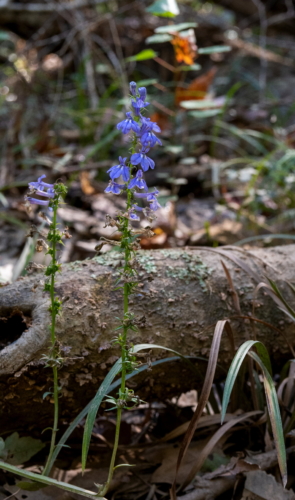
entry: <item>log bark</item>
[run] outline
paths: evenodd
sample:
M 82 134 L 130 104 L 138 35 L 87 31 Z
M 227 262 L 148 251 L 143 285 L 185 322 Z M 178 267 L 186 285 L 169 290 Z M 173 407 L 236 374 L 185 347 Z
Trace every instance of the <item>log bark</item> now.
M 290 303 L 295 298 L 284 280 L 295 281 L 295 245 L 267 249 L 258 249 L 248 252 L 232 247 L 224 247 L 220 250 L 191 248 L 138 252 L 142 285 L 131 301 L 131 309 L 138 321 L 139 332 L 130 332 L 130 344 L 155 343 L 178 351 L 185 355 L 208 358 L 215 324 L 219 320 L 237 316 L 237 298 L 240 303 L 242 316 L 252 316 L 254 303 L 256 317 L 273 325 L 277 331 L 259 323 L 254 323 L 244 319 L 231 319 L 237 346 L 254 335 L 266 345 L 275 363 L 288 358 L 290 352 L 285 338 L 293 345 L 295 326 L 277 307 L 272 299 L 261 289 L 254 298 L 254 291 L 258 283 L 264 280 L 266 275 L 274 279 Z M 112 343 L 118 321 L 122 314 L 122 298 L 120 290 L 114 290 L 122 254 L 111 252 L 89 260 L 64 265 L 57 281 L 57 293 L 64 304 L 57 325 L 57 337 L 64 351 L 64 364 L 59 373 L 62 390 L 61 405 L 63 418 L 69 420 L 88 403 L 118 356 L 118 347 Z M 44 277 L 40 274 L 19 279 L 16 283 L 0 288 L 0 417 L 2 430 L 46 425 L 53 414 L 49 396 L 43 401 L 42 394 L 51 388 L 51 369 L 45 367 L 41 357 L 49 349 L 49 295 L 43 291 Z M 204 376 L 206 363 L 200 359 L 196 363 L 200 373 L 193 376 L 183 362 L 166 363 L 132 379 L 132 383 L 142 398 L 161 398 L 200 386 Z M 223 377 L 232 357 L 229 341 L 224 334 L 219 359 L 222 366 L 217 371 L 217 378 Z M 236 296 L 232 292 L 220 260 L 225 263 L 233 280 Z M 156 349 L 152 355 L 153 360 L 172 355 Z M 32 402 L 34 406 L 34 412 L 29 411 Z M 38 413 L 38 423 L 34 422 Z M 279 335 L 279 329 L 285 336 Z

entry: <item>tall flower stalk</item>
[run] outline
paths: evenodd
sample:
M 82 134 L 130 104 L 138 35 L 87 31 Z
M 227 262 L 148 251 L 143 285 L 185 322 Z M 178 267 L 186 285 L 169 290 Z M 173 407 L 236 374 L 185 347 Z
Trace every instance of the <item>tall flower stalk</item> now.
M 136 319 L 129 309 L 129 298 L 135 291 L 138 285 L 136 257 L 135 253 L 139 246 L 137 239 L 140 231 L 133 232 L 130 221 L 140 221 L 140 212 L 151 221 L 154 217 L 154 213 L 160 206 L 157 200 L 158 193 L 157 189 L 149 191 L 144 178 L 144 172 L 155 167 L 154 161 L 147 155 L 150 149 L 162 141 L 154 134 L 161 131 L 157 124 L 144 116 L 145 107 L 149 105 L 146 99 L 146 87 L 137 88 L 136 83 L 131 81 L 130 86 L 132 111 L 126 112 L 126 118 L 117 125 L 117 129 L 121 130 L 123 134 L 132 133 L 132 139 L 131 154 L 130 159 L 119 157 L 119 164 L 109 169 L 110 183 L 104 192 L 118 195 L 125 191 L 127 196 L 126 211 L 118 216 L 117 220 L 108 218 L 107 225 L 116 226 L 121 233 L 120 247 L 124 254 L 124 264 L 120 270 L 120 277 L 117 284 L 123 292 L 123 316 L 120 326 L 116 329 L 122 332 L 116 337 L 115 342 L 120 345 L 122 362 L 121 383 L 117 399 L 108 397 L 106 401 L 112 403 L 117 410 L 116 430 L 114 444 L 107 481 L 100 492 L 101 495 L 106 495 L 113 475 L 119 441 L 122 410 L 138 404 L 140 401 L 133 391 L 126 388 L 126 375 L 136 368 L 136 358 L 129 355 L 128 340 L 127 336 L 129 330 L 137 331 Z M 138 202 L 146 201 L 148 206 L 139 206 Z M 141 233 L 147 232 L 150 228 L 144 228 Z
M 59 408 L 59 398 L 58 369 L 62 363 L 62 358 L 60 354 L 60 346 L 56 336 L 56 317 L 60 313 L 61 303 L 55 292 L 56 275 L 60 270 L 60 265 L 57 259 L 57 246 L 62 243 L 62 236 L 70 237 L 67 231 L 62 232 L 58 231 L 57 214 L 58 207 L 66 193 L 66 187 L 62 184 L 50 184 L 43 182 L 44 174 L 37 181 L 29 183 L 30 193 L 46 199 L 40 199 L 27 196 L 26 201 L 30 204 L 34 204 L 43 206 L 47 206 L 52 213 L 52 220 L 43 214 L 43 216 L 49 225 L 49 230 L 45 237 L 46 241 L 43 239 L 37 239 L 37 247 L 39 250 L 46 249 L 46 253 L 51 257 L 49 265 L 45 268 L 45 275 L 47 278 L 44 287 L 44 291 L 48 292 L 50 296 L 50 305 L 49 310 L 51 317 L 51 322 L 49 326 L 51 345 L 50 351 L 48 355 L 42 355 L 47 367 L 51 367 L 53 374 L 53 391 L 45 395 L 51 394 L 53 396 L 54 408 L 54 415 L 49 454 L 43 471 L 43 475 L 48 475 L 49 471 L 49 465 L 56 446 L 56 437 L 58 430 Z M 42 238 L 45 235 L 41 234 Z

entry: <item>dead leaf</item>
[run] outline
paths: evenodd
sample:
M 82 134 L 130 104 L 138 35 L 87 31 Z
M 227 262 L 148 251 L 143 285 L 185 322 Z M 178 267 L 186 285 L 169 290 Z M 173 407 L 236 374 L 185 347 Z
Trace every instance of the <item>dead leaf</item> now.
M 80 182 L 81 188 L 84 194 L 89 195 L 91 195 L 95 193 L 95 189 L 91 184 L 89 176 L 89 172 L 85 171 L 84 171 L 80 173 Z
M 247 473 L 247 477 L 243 493 L 242 500 L 295 500 L 295 495 L 293 491 L 289 491 L 284 489 L 282 485 L 275 481 L 274 476 L 270 475 L 265 472 L 260 470 L 252 471 Z
M 214 79 L 218 68 L 214 65 L 211 69 L 202 75 L 196 78 L 190 83 L 188 87 L 182 87 L 180 86 L 176 88 L 175 97 L 175 104 L 179 105 L 181 101 L 192 100 L 197 100 L 205 98 L 210 86 Z

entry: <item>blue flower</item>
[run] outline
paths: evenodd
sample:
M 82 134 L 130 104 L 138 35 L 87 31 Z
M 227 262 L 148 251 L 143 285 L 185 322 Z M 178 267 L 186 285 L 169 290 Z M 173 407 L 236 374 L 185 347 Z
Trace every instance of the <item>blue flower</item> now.
M 156 211 L 159 208 L 161 208 L 161 206 L 158 202 L 156 197 L 158 196 L 159 192 L 156 188 L 154 191 L 150 192 L 143 193 L 139 193 L 135 192 L 134 195 L 135 197 L 140 198 L 146 198 L 146 200 L 149 204 L 150 202 L 150 208 L 152 211 Z
M 41 196 L 48 198 L 53 198 L 55 193 L 54 194 L 54 189 L 50 188 L 46 193 L 46 191 L 42 191 L 38 189 L 34 188 L 32 192 L 36 195 Z
M 128 216 L 130 220 L 139 221 L 140 221 L 140 217 L 136 214 L 134 212 L 130 212 Z
M 54 184 L 45 183 L 42 179 L 47 176 L 44 174 L 38 178 L 37 182 L 31 182 L 28 184 L 30 193 L 41 197 L 48 198 L 54 198 L 55 195 Z M 47 200 L 37 199 L 29 196 L 24 199 L 31 204 L 39 205 L 44 206 L 48 206 L 51 200 Z M 51 206 L 49 210 L 52 210 Z
M 147 94 L 146 88 L 144 87 L 140 87 L 138 90 L 138 92 L 142 101 L 144 102 L 146 98 Z
M 160 143 L 158 144 L 162 145 L 162 143 L 158 137 L 151 131 L 146 131 L 141 135 L 140 139 L 142 146 L 146 147 L 150 147 L 148 148 L 155 146 L 155 144 Z
M 43 182 L 42 179 L 46 177 L 46 176 L 44 173 L 43 175 L 39 177 L 37 182 L 30 182 L 28 185 L 31 190 L 35 189 L 40 190 L 46 189 L 50 192 L 54 192 L 54 184 L 51 184 Z
M 146 89 L 145 87 L 141 87 L 140 89 L 139 87 L 139 93 L 140 97 L 136 97 L 136 101 L 132 100 L 132 104 L 136 116 L 141 116 L 140 114 L 140 110 L 146 106 L 150 104 L 149 103 L 145 101 L 146 97 Z M 134 94 L 133 94 L 134 96 L 136 95 Z
M 125 182 L 129 182 L 128 181 L 130 177 L 129 167 L 125 165 L 127 158 L 128 157 L 122 158 L 120 155 L 119 160 L 119 165 L 114 166 L 110 168 L 107 172 L 112 180 L 120 177 L 121 175 Z
M 128 185 L 128 189 L 133 189 L 136 187 L 140 188 L 138 189 L 143 189 L 147 191 L 148 189 L 147 185 L 143 178 L 143 172 L 142 170 L 138 170 L 135 177 L 132 179 Z
M 143 208 L 138 206 L 139 205 L 133 204 L 132 207 L 132 209 L 138 211 L 142 212 L 144 209 Z
M 136 90 L 137 84 L 135 83 L 137 82 L 131 81 L 129 85 L 131 95 L 132 94 L 135 98 L 136 94 Z
M 44 206 L 48 206 L 49 204 L 49 200 L 41 200 L 30 197 L 25 197 L 26 201 L 27 201 L 31 204 L 41 205 Z
M 143 124 L 141 129 L 141 133 L 148 131 L 159 132 L 161 132 L 161 129 L 156 122 L 151 121 L 150 118 L 146 118 L 142 116 L 141 115 L 141 120 Z
M 154 170 L 155 164 L 155 162 L 145 154 L 150 150 L 147 148 L 142 148 L 140 152 L 132 155 L 130 160 L 133 165 L 137 165 L 140 164 L 143 170 L 146 171 L 150 168 Z
M 117 125 L 117 129 L 122 131 L 123 134 L 129 133 L 131 129 L 136 133 L 138 133 L 140 132 L 140 128 L 139 124 L 135 121 L 133 120 L 131 112 L 127 112 L 126 115 L 127 118 L 119 123 Z
M 117 183 L 113 181 L 110 181 L 108 186 L 105 190 L 106 193 L 120 194 L 121 192 L 125 187 L 126 186 Z
M 146 200 L 149 201 L 150 205 L 150 209 L 153 211 L 155 211 L 162 207 L 161 206 L 158 201 L 156 197 L 155 196 L 151 196 L 153 197 L 149 197 L 151 198 Z
M 134 195 L 135 197 L 140 198 L 146 198 L 153 195 L 156 196 L 160 193 L 159 192 L 156 188 L 155 190 L 151 192 L 139 193 L 135 192 Z

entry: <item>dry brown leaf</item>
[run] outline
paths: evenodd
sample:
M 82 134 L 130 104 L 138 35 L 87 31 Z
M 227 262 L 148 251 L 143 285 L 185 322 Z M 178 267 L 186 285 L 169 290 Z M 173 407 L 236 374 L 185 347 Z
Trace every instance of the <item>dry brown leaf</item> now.
M 218 429 L 207 443 L 205 447 L 202 450 L 190 471 L 183 484 L 183 488 L 190 483 L 199 471 L 207 458 L 222 437 L 235 425 L 240 422 L 244 420 L 250 419 L 252 417 L 262 413 L 261 411 L 252 411 L 244 414 L 231 420 Z
M 197 408 L 192 418 L 189 426 L 187 430 L 180 448 L 175 473 L 175 478 L 170 492 L 172 500 L 176 500 L 176 489 L 177 475 L 184 457 L 187 451 L 200 418 L 209 398 L 214 378 L 218 357 L 221 338 L 225 328 L 229 337 L 233 356 L 234 356 L 235 351 L 233 334 L 230 326 L 227 320 L 217 322 L 214 332 L 211 346 L 207 369 L 203 386 L 200 396 Z
M 197 100 L 205 98 L 210 86 L 213 81 L 217 71 L 217 67 L 213 66 L 211 69 L 202 75 L 196 78 L 185 88 L 181 86 L 176 88 L 175 97 L 175 104 L 179 105 L 181 101 L 192 100 Z
M 81 188 L 84 194 L 89 195 L 91 195 L 95 193 L 95 189 L 91 184 L 89 176 L 89 172 L 85 171 L 82 171 L 80 175 L 80 182 Z

